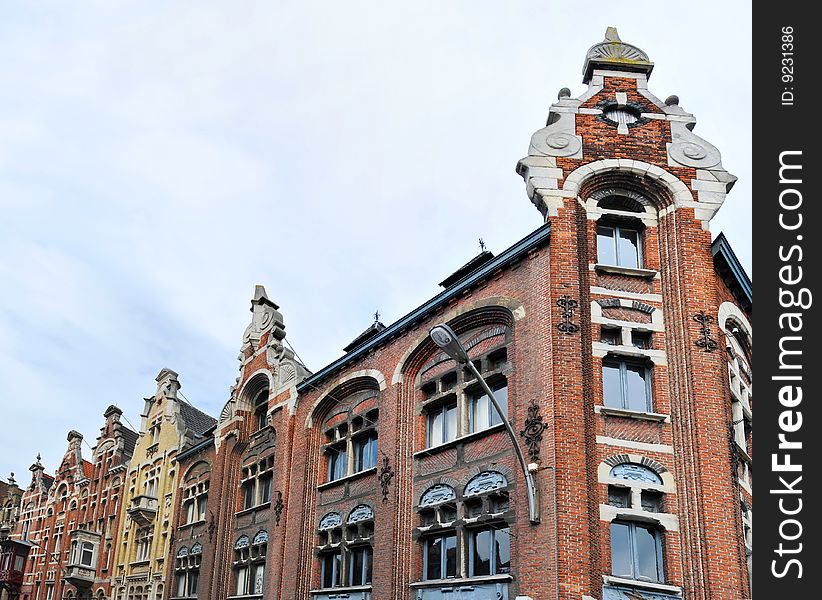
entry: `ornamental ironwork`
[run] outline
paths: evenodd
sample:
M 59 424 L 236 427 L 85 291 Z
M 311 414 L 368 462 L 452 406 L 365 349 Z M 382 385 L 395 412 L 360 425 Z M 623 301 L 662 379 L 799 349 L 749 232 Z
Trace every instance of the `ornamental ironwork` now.
M 527 447 L 528 455 L 531 462 L 539 462 L 540 444 L 542 440 L 542 434 L 548 427 L 539 413 L 539 405 L 533 400 L 527 411 L 528 415 L 524 424 L 524 429 L 520 432 L 520 436 L 524 438 L 525 443 Z
M 572 299 L 567 295 L 563 295 L 555 302 L 562 310 L 561 316 L 562 320 L 561 322 L 557 324 L 557 329 L 564 334 L 571 335 L 579 331 L 580 326 L 572 322 L 574 311 L 578 306 L 578 302 Z
M 275 525 L 279 527 L 279 525 L 284 507 L 284 503 L 282 497 L 282 492 L 277 490 L 277 498 L 273 506 L 273 509 L 275 517 Z
M 717 347 L 717 343 L 712 337 L 712 333 L 710 325 L 714 322 L 714 318 L 712 316 L 700 311 L 693 316 L 693 319 L 700 324 L 699 332 L 700 336 L 695 342 L 696 346 L 702 349 L 706 352 L 713 352 Z
M 383 465 L 378 475 L 380 485 L 382 492 L 382 502 L 385 503 L 388 499 L 388 491 L 389 485 L 395 474 L 393 469 L 390 465 L 388 456 L 383 453 Z

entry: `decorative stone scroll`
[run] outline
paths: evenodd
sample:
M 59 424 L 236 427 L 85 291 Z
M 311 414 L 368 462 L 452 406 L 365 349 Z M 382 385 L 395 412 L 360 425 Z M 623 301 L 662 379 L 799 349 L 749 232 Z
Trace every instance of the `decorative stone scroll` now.
M 436 484 L 428 489 L 422 496 L 420 502 L 420 507 L 425 507 L 456 499 L 456 495 L 455 491 L 451 486 L 444 484 Z
M 264 530 L 260 530 L 260 531 L 256 533 L 252 541 L 252 545 L 259 545 L 267 543 L 269 539 L 268 533 Z
M 633 463 L 623 463 L 616 466 L 611 469 L 610 476 L 615 478 L 638 481 L 653 484 L 662 484 L 661 478 L 652 470 L 644 466 Z
M 472 478 L 465 487 L 463 497 L 470 497 L 498 489 L 507 487 L 508 483 L 507 480 L 501 473 L 494 471 L 484 471 Z
M 180 548 L 177 554 L 177 558 L 181 558 L 185 557 L 189 555 L 189 551 L 187 547 L 183 546 L 184 547 Z
M 246 535 L 241 535 L 236 541 L 234 545 L 235 550 L 246 548 L 250 545 L 250 538 Z
M 332 512 L 327 514 L 320 520 L 319 527 L 320 531 L 326 530 L 342 525 L 342 520 L 340 514 L 336 512 Z
M 193 545 L 191 549 L 191 555 L 198 555 L 202 554 L 203 549 L 202 545 L 198 542 Z
M 354 524 L 362 521 L 373 520 L 374 516 L 373 510 L 368 505 L 358 505 L 350 512 L 347 521 L 348 524 Z

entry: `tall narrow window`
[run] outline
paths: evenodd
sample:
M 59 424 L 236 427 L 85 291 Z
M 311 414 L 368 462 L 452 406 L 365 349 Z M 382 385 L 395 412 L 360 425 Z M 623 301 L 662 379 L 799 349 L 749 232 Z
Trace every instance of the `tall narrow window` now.
M 451 441 L 457 437 L 457 403 L 455 401 L 427 410 L 426 414 L 427 422 L 427 434 L 428 446 L 431 447 Z
M 508 527 L 503 527 L 498 529 L 494 528 L 471 531 L 469 535 L 470 556 L 469 569 L 469 576 L 505 574 L 510 573 L 510 536 Z

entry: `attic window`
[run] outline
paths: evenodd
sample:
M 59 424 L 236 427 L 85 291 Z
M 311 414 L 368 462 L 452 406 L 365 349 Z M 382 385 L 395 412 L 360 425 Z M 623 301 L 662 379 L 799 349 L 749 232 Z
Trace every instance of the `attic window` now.
M 636 109 L 626 106 L 612 105 L 612 106 L 605 108 L 603 112 L 603 116 L 619 125 L 629 125 L 639 121 L 640 115 Z

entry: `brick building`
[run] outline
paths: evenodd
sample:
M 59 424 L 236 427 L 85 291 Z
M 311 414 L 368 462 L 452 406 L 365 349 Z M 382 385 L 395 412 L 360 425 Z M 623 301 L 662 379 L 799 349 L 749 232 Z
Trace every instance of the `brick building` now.
M 719 150 L 692 132 L 696 121 L 673 96 L 662 102 L 646 87 L 653 65 L 643 51 L 624 42 L 609 28 L 605 40 L 589 49 L 582 72 L 589 89 L 578 99 L 563 88 L 517 169 L 545 223 L 498 256 L 483 252 L 443 282 L 444 291 L 388 327 L 377 322 L 349 345 L 341 358 L 312 375 L 283 347 L 284 327 L 278 308 L 258 286 L 242 351 L 240 375 L 211 438 L 178 456 L 181 484 L 170 597 L 329 599 L 553 598 L 592 599 L 750 598 L 752 285 L 722 235 L 712 242 L 707 226 L 736 179 L 722 167 Z M 475 377 L 432 344 L 428 330 L 438 323 L 450 324 L 508 415 L 498 415 Z M 507 417 L 517 429 L 537 491 L 534 514 L 529 513 L 526 479 L 501 419 Z
M 121 410 L 111 405 L 104 413 L 105 423 L 92 451 L 92 461 L 82 458 L 83 436 L 74 430 L 68 433 L 68 449 L 53 479 L 45 473 L 39 457 L 32 467 L 32 482 L 22 496 L 22 513 L 18 531 L 19 538 L 34 542 L 21 595 L 24 600 L 47 600 L 63 598 L 91 599 L 111 597 L 111 572 L 113 564 L 113 546 L 120 515 L 120 501 L 125 470 L 134 448 L 136 434 L 120 422 Z
M 623 42 L 610 27 L 604 40 L 587 51 L 582 72 L 588 90 L 577 99 L 564 87 L 516 168 L 536 209 L 534 230 L 496 256 L 485 250 L 442 282 L 443 291 L 389 326 L 376 322 L 351 342 L 339 359 L 312 374 L 286 345 L 284 317 L 261 285 L 256 288 L 240 352 L 240 374 L 217 421 L 177 398 L 178 376 L 165 368 L 157 378 L 157 393 L 146 402 L 134 456 L 122 481 L 117 536 L 109 541 L 117 554 L 111 576 L 116 600 L 204 599 L 325 600 L 557 599 L 568 600 L 750 599 L 752 503 L 752 287 L 724 236 L 713 238 L 707 227 L 736 179 L 723 168 L 719 150 L 692 132 L 696 122 L 673 95 L 662 102 L 647 89 L 653 65 L 644 51 Z M 81 461 L 78 437 L 70 435 L 70 448 L 53 484 L 36 463 L 17 530 L 40 545 L 27 578 L 30 600 L 73 597 L 74 587 L 36 597 L 31 586 L 59 581 L 47 565 L 57 528 L 55 512 L 65 496 L 69 511 L 96 465 Z M 477 372 L 455 362 L 433 342 L 428 332 L 438 323 L 451 326 Z M 498 414 L 481 381 L 487 382 L 504 414 Z M 513 427 L 522 462 L 508 434 L 506 420 Z
M 157 387 L 154 395 L 145 399 L 141 421 L 128 471 L 122 474 L 124 487 L 120 500 L 120 517 L 115 542 L 111 597 L 117 600 L 162 600 L 165 590 L 165 572 L 170 549 L 170 540 L 174 515 L 173 509 L 177 496 L 177 453 L 200 441 L 206 431 L 213 427 L 215 420 L 179 398 L 177 393 L 181 386 L 176 372 L 163 368 L 156 378 Z

